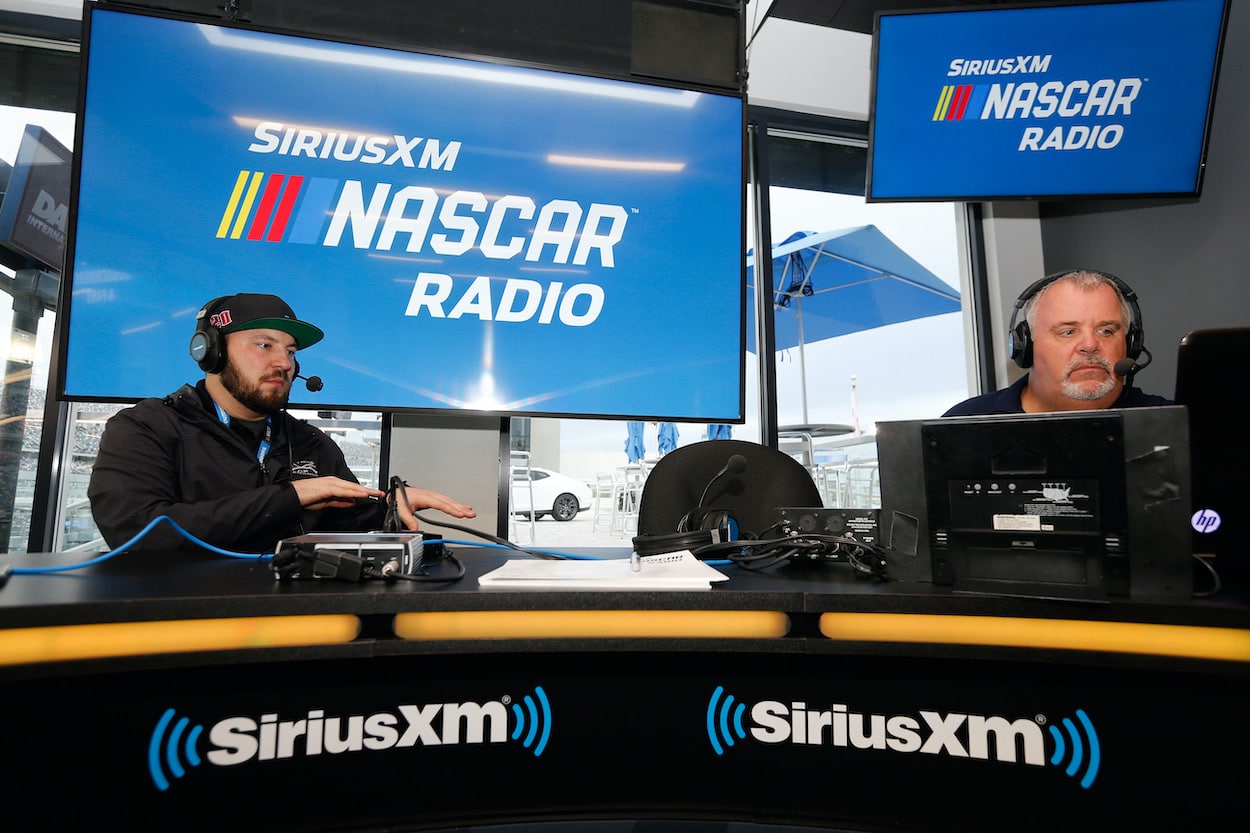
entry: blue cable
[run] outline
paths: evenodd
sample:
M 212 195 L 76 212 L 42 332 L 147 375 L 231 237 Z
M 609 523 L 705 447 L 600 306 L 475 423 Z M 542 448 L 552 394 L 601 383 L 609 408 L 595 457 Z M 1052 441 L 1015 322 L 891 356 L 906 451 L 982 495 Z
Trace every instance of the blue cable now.
M 608 560 L 599 557 L 545 550 L 540 550 L 529 548 L 520 549 L 500 544 L 485 543 L 476 541 L 469 541 L 440 539 L 442 544 L 455 544 L 483 548 L 491 548 L 511 550 L 521 553 L 530 553 L 555 556 L 561 558 L 572 560 Z M 733 560 L 725 559 L 703 561 L 710 566 L 728 566 L 733 564 Z
M 165 514 L 155 518 L 133 537 L 121 545 L 92 559 L 74 564 L 39 567 L 15 567 L 10 571 L 15 575 L 28 575 L 69 571 L 101 563 L 127 550 L 145 537 L 162 520 L 189 541 L 209 551 L 229 557 L 252 560 L 259 560 L 273 557 L 271 553 L 241 553 L 227 550 L 211 545 L 188 532 Z M 494 548 L 541 555 L 547 555 L 570 560 L 605 560 L 598 557 L 549 550 L 521 549 L 500 544 L 478 541 L 438 539 L 442 544 L 454 544 L 479 548 Z M 732 564 L 732 560 L 722 559 L 703 562 L 711 566 L 727 566 Z
M 185 530 L 168 516 L 162 515 L 155 518 L 133 537 L 123 544 L 90 560 L 74 564 L 40 567 L 14 567 L 12 573 L 25 575 L 68 571 L 100 563 L 125 551 L 145 537 L 160 521 L 165 521 L 184 537 L 193 543 L 212 552 L 230 557 L 255 560 L 270 558 L 271 554 L 238 553 L 222 549 L 203 541 Z

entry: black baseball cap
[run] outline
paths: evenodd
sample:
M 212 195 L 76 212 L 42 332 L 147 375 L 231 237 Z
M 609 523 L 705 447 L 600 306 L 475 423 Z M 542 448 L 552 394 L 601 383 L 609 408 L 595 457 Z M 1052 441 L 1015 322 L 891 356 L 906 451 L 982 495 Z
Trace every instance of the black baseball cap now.
M 304 349 L 320 341 L 324 336 L 323 331 L 314 325 L 297 319 L 291 307 L 275 294 L 238 293 L 216 299 L 205 307 L 202 314 L 206 320 L 201 326 L 214 326 L 224 334 L 241 330 L 256 329 L 272 329 L 287 333 L 295 339 L 297 349 Z

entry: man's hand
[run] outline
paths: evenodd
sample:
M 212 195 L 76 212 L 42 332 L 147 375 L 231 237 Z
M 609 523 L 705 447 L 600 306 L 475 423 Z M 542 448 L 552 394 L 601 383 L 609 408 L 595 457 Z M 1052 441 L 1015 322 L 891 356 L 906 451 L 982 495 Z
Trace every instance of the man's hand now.
M 419 522 L 410 510 L 429 509 L 436 509 L 456 518 L 476 518 L 476 512 L 471 506 L 432 490 L 413 487 L 404 487 L 404 494 L 396 496 L 399 518 L 409 530 L 419 530 Z M 407 501 L 403 500 L 406 495 Z
M 306 509 L 319 510 L 329 508 L 349 508 L 359 500 L 370 498 L 377 499 L 385 496 L 385 492 L 333 476 L 293 480 L 292 484 L 299 498 L 300 505 Z

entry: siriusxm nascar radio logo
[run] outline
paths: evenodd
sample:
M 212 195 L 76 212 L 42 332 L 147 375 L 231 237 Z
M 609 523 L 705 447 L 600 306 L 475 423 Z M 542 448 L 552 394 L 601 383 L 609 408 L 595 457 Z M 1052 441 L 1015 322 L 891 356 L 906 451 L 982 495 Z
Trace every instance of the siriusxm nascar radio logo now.
M 1056 80 L 1014 80 L 1017 74 L 1032 76 L 1044 75 L 1051 70 L 1053 55 L 1028 55 L 990 59 L 955 58 L 949 63 L 948 76 L 994 78 L 986 83 L 945 84 L 940 89 L 931 119 L 936 122 L 1025 120 L 1038 121 L 1058 121 L 1051 126 L 1032 124 L 1022 129 L 1016 150 L 1021 151 L 1078 150 L 1104 150 L 1116 147 L 1125 137 L 1125 122 L 1132 117 L 1133 106 L 1144 89 L 1145 79 L 1138 77 Z M 1012 80 L 997 80 L 999 76 L 1009 76 Z
M 481 191 L 416 184 L 305 176 L 284 171 L 238 170 L 217 223 L 216 239 L 342 247 L 379 252 L 431 253 L 446 259 L 474 253 L 489 261 L 612 268 L 631 213 L 622 205 L 555 198 L 543 202 L 525 194 L 487 195 Z M 437 318 L 473 317 L 492 321 L 558 323 L 571 327 L 587 327 L 598 319 L 606 301 L 602 286 L 591 283 L 540 282 L 516 278 L 501 280 L 483 274 L 457 288 L 449 273 L 420 271 L 404 315 Z M 340 133 L 265 121 L 256 125 L 249 153 L 340 162 L 393 170 L 418 169 L 446 174 L 454 170 L 463 144 L 459 141 Z
M 380 750 L 461 745 L 518 743 L 536 757 L 543 755 L 550 737 L 552 715 L 549 701 L 542 686 L 516 700 L 509 696 L 490 702 L 407 704 L 369 714 L 336 715 L 314 708 L 291 720 L 276 713 L 226 717 L 207 727 L 169 707 L 158 719 L 148 741 L 147 764 L 152 782 L 161 792 L 199 766 L 234 766 L 296 758 L 361 753 Z
M 840 703 L 825 709 L 813 709 L 803 702 L 760 701 L 748 706 L 718 685 L 709 698 L 705 714 L 707 736 L 714 752 L 720 757 L 742 741 L 770 744 L 810 745 L 904 753 L 913 753 L 975 759 L 1006 764 L 1062 767 L 1066 775 L 1078 779 L 1081 787 L 1087 789 L 1095 782 L 1101 762 L 1101 749 L 1098 736 L 1088 715 L 1081 708 L 1056 723 L 1041 717 L 1010 720 L 1005 717 L 919 710 L 914 714 L 885 715 L 859 713 Z

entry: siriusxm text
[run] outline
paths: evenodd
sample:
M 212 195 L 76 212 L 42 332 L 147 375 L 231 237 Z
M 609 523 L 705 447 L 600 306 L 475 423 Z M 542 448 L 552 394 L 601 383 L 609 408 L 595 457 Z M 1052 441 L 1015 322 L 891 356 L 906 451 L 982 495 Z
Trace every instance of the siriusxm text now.
M 784 743 L 883 750 L 1013 762 L 1042 766 L 1045 762 L 1045 736 L 1036 722 L 1025 718 L 1010 720 L 1003 717 L 919 710 L 916 714 L 891 715 L 854 712 L 843 704 L 834 704 L 828 709 L 813 709 L 803 702 L 760 701 L 749 712 L 755 724 L 749 732 L 757 741 L 774 744 Z
M 382 136 L 323 130 L 313 128 L 287 125 L 277 122 L 266 121 L 258 124 L 254 131 L 255 141 L 247 147 L 250 152 L 322 159 L 388 166 L 398 164 L 407 167 L 450 171 L 454 169 L 462 143 L 458 141 L 449 141 L 444 148 L 441 140 L 418 137 L 412 138 L 400 135 Z
M 1013 74 L 1039 74 L 1048 72 L 1053 55 L 1042 55 L 1020 56 L 986 59 L 955 58 L 950 62 L 947 76 L 1004 75 Z
M 255 760 L 264 761 L 310 756 L 421 746 L 441 746 L 463 744 L 504 743 L 507 738 L 507 708 L 501 701 L 483 703 L 453 703 L 397 706 L 394 711 L 382 711 L 367 715 L 327 716 L 323 709 L 311 709 L 301 718 L 282 720 L 277 713 L 263 714 L 259 719 L 243 716 L 225 718 L 214 725 L 207 735 L 212 748 L 204 755 L 209 762 L 221 766 L 231 766 Z

